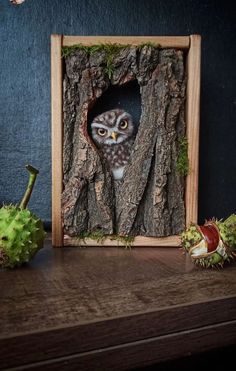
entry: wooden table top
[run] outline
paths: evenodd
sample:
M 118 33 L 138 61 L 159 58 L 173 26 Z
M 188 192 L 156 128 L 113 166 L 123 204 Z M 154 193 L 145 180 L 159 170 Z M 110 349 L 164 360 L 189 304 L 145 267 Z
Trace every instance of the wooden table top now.
M 48 242 L 46 247 L 39 252 L 29 265 L 13 270 L 0 271 L 0 370 L 14 367 L 18 369 L 83 370 L 122 370 L 139 367 L 196 353 L 223 346 L 236 344 L 236 263 L 231 264 L 222 269 L 213 269 L 207 270 L 194 267 L 189 257 L 183 255 L 179 248 L 134 248 L 130 249 L 118 248 L 52 248 Z

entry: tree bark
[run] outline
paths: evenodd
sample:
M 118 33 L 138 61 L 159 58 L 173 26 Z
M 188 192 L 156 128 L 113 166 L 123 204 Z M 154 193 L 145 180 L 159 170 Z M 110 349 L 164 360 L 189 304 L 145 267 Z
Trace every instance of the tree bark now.
M 157 236 L 166 236 L 180 233 L 185 226 L 184 187 L 184 178 L 177 173 L 176 166 L 178 155 L 178 141 L 185 132 L 184 111 L 185 89 L 185 77 L 183 55 L 181 51 L 170 49 L 159 50 L 158 48 L 146 45 L 140 48 L 133 46 L 122 49 L 114 55 L 112 63 L 113 67 L 113 73 L 110 81 L 105 71 L 106 61 L 106 54 L 102 51 L 89 56 L 84 50 L 80 50 L 65 60 L 66 70 L 64 81 L 64 145 L 63 152 L 64 190 L 62 195 L 64 232 L 72 236 L 78 235 L 85 231 L 100 229 L 106 234 Z M 139 82 L 140 88 L 142 108 L 140 123 L 131 154 L 129 163 L 126 168 L 122 182 L 114 182 L 110 173 L 89 136 L 87 128 L 87 116 L 89 110 L 110 84 L 120 86 L 135 79 Z
M 109 84 L 108 80 L 101 66 L 104 62 L 104 57 L 100 54 L 96 65 L 90 65 L 87 54 L 83 51 L 79 51 L 76 55 L 66 59 L 66 74 L 64 88 L 64 111 L 65 115 L 64 119 L 65 125 L 64 138 L 64 189 L 62 197 L 64 229 L 65 232 L 72 236 L 78 235 L 85 231 L 96 229 L 100 229 L 105 233 L 109 234 L 113 233 L 114 208 L 112 181 L 111 176 L 102 162 L 93 143 L 88 135 L 87 124 L 87 120 L 88 110 L 96 100 L 107 88 Z M 67 78 L 69 81 L 69 86 L 73 86 L 72 92 L 77 91 L 76 101 L 72 99 L 76 96 L 69 93 L 67 88 L 68 84 Z M 70 111 L 73 115 L 76 111 L 76 117 L 75 121 L 70 122 Z

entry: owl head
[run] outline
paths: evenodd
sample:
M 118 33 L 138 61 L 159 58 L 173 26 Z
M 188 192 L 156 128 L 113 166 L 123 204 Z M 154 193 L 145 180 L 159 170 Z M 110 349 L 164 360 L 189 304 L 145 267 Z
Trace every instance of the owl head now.
M 114 145 L 122 143 L 131 138 L 134 134 L 134 125 L 130 114 L 121 109 L 114 109 L 103 113 L 94 118 L 91 124 L 92 133 L 92 137 L 96 145 L 100 147 L 104 145 Z

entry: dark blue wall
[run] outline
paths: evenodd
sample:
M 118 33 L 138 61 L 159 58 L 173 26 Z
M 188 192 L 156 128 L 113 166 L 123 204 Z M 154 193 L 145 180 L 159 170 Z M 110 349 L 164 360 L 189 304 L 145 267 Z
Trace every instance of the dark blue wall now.
M 211 216 L 224 217 L 236 210 L 236 68 L 235 36 L 236 32 L 235 6 L 229 4 L 234 2 L 211 0 L 207 1 L 193 0 L 174 1 L 124 0 L 27 0 L 21 6 L 12 6 L 8 0 L 0 0 L 0 152 L 0 202 L 17 202 L 23 193 L 27 178 L 24 168 L 25 163 L 31 163 L 40 169 L 40 175 L 29 207 L 46 221 L 50 221 L 51 217 L 50 110 L 50 34 L 57 33 L 72 35 L 187 35 L 195 33 L 201 34 L 203 38 L 202 51 L 202 84 L 201 117 L 200 174 L 200 190 L 199 211 L 200 221 Z

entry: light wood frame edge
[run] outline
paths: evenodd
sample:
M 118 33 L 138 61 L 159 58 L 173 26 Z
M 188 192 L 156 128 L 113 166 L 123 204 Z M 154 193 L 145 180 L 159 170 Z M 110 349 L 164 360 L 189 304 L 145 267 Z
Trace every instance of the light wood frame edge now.
M 173 236 L 163 237 L 160 238 L 156 237 L 149 237 L 137 236 L 134 241 L 130 243 L 131 246 L 140 247 L 173 247 L 180 246 L 181 241 L 180 236 L 174 235 Z M 126 246 L 125 243 L 118 240 L 107 237 L 104 241 L 98 242 L 95 240 L 87 238 L 83 240 L 79 240 L 78 238 L 74 237 L 69 237 L 68 235 L 64 235 L 64 246 L 94 246 L 109 247 L 122 246 Z
M 63 137 L 62 100 L 62 59 L 61 54 L 62 40 L 62 36 L 54 34 L 55 35 L 51 35 L 51 113 L 52 131 L 51 135 L 52 153 L 52 246 L 63 246 L 63 237 L 62 216 L 61 207 L 62 183 L 62 176 L 63 172 L 62 165 Z
M 188 73 L 186 100 L 186 124 L 187 128 L 186 133 L 188 141 L 188 149 L 189 165 L 190 171 L 186 179 L 186 190 L 185 194 L 186 212 L 186 226 L 193 222 L 197 222 L 198 202 L 198 168 L 199 134 L 200 98 L 200 68 L 201 46 L 201 37 L 197 35 L 178 37 L 130 37 L 86 36 L 82 37 L 76 36 L 51 35 L 51 68 L 52 122 L 52 245 L 56 247 L 63 246 L 76 246 L 80 245 L 95 246 L 117 246 L 119 242 L 107 238 L 102 244 L 88 238 L 84 243 L 75 238 L 63 234 L 61 206 L 62 184 L 62 159 L 63 137 L 62 104 L 62 70 L 61 47 L 77 44 L 82 44 L 86 45 L 90 44 L 112 42 L 137 45 L 146 42 L 154 42 L 158 44 L 162 47 L 170 47 L 184 49 L 188 49 L 187 62 L 187 75 Z M 132 246 L 180 246 L 180 236 L 172 236 L 160 238 L 136 236 Z M 124 246 L 120 241 L 119 246 Z
M 185 198 L 186 212 L 186 226 L 188 226 L 192 223 L 197 223 L 198 217 L 198 185 L 199 163 L 199 139 L 200 117 L 200 84 L 201 62 L 201 35 L 190 35 L 190 46 L 187 58 L 187 81 L 186 104 L 186 134 L 188 141 L 189 174 L 186 178 Z
M 139 45 L 143 43 L 152 42 L 159 45 L 163 48 L 170 48 L 188 49 L 190 40 L 189 41 L 189 36 L 69 36 L 63 35 L 62 46 L 72 46 L 78 44 L 86 45 L 99 44 L 111 43 L 124 44 Z

